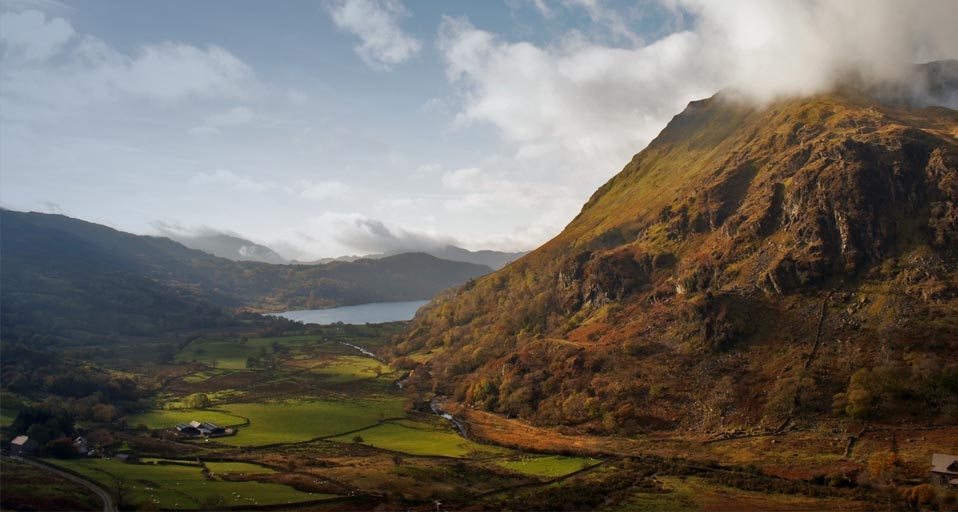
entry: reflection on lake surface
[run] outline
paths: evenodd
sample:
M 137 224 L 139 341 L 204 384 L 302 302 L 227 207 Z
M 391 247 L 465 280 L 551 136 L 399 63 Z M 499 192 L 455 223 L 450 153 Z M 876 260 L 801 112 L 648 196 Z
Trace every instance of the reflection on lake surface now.
M 386 322 L 411 320 L 418 309 L 429 302 L 424 300 L 419 301 L 387 302 L 366 304 L 325 309 L 289 311 L 275 314 L 274 315 L 301 322 L 325 325 L 341 322 L 347 324 L 382 323 Z

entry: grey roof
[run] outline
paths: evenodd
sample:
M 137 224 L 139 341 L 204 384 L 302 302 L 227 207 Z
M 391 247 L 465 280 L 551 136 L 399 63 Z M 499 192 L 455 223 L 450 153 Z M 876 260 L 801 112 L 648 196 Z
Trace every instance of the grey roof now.
M 958 475 L 958 455 L 939 454 L 935 453 L 932 458 L 932 472 L 936 473 L 940 473 Z

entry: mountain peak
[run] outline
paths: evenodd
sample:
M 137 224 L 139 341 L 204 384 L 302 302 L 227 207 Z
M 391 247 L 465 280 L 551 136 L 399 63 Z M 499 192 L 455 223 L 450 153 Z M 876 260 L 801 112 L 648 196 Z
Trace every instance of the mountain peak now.
M 881 346 L 954 365 L 958 346 L 958 324 L 929 319 L 955 318 L 958 311 L 958 111 L 879 102 L 855 91 L 840 90 L 829 94 L 783 100 L 760 109 L 724 94 L 692 103 L 616 176 L 600 188 L 562 233 L 524 259 L 433 305 L 398 346 L 400 353 L 445 346 L 417 373 L 422 389 L 434 388 L 460 401 L 506 415 L 517 415 L 538 423 L 577 425 L 605 432 L 667 427 L 710 428 L 734 425 L 778 424 L 797 415 L 829 414 L 832 396 L 845 391 L 851 371 L 879 364 Z M 830 358 L 809 359 L 825 337 L 845 343 L 831 346 Z

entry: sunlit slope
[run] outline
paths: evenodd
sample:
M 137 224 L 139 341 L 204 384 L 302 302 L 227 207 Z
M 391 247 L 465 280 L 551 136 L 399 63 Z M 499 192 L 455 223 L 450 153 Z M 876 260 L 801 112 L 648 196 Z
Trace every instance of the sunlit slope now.
M 921 416 L 921 422 L 956 416 L 954 398 L 936 398 L 957 385 L 954 350 L 958 345 L 958 274 L 955 262 L 958 228 L 958 114 L 954 110 L 879 104 L 850 89 L 806 99 L 785 100 L 760 109 L 740 102 L 727 94 L 692 103 L 614 178 L 600 188 L 561 234 L 519 262 L 435 302 L 397 347 L 399 354 L 428 353 L 427 364 L 414 372 L 414 391 L 446 394 L 478 407 L 547 424 L 564 424 L 610 432 L 675 427 L 768 426 L 848 412 L 838 393 L 853 394 L 852 373 L 886 368 L 891 376 L 872 385 L 862 414 L 874 417 Z M 900 406 L 908 394 L 928 397 L 920 413 Z

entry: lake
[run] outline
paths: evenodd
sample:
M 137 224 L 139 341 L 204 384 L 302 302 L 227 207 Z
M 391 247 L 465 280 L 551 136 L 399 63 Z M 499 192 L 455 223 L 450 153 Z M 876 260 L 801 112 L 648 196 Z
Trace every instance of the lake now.
M 348 324 L 382 323 L 386 322 L 411 320 L 418 309 L 429 302 L 424 300 L 418 301 L 390 302 L 374 303 L 325 309 L 288 311 L 274 314 L 294 321 L 324 325 L 340 322 Z

